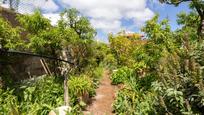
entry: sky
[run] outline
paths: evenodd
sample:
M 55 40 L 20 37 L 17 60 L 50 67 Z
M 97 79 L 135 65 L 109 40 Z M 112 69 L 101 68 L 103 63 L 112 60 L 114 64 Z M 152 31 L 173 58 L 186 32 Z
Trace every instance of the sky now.
M 168 5 L 159 3 L 158 0 L 46 0 L 21 0 L 18 11 L 21 13 L 31 13 L 37 8 L 41 9 L 42 12 L 45 17 L 50 19 L 52 24 L 55 25 L 60 18 L 59 14 L 65 9 L 74 8 L 78 9 L 82 15 L 88 17 L 92 25 L 97 31 L 97 35 L 95 39 L 105 42 L 108 42 L 107 33 L 116 33 L 122 30 L 132 33 L 132 32 L 141 33 L 140 30 L 147 20 L 151 19 L 154 15 L 159 14 L 160 16 L 160 20 L 167 18 L 170 20 L 170 24 L 173 30 L 179 27 L 176 22 L 176 14 L 182 11 L 189 12 L 188 3 L 183 3 L 176 7 L 172 5 Z M 1 4 L 2 6 L 7 7 L 7 4 Z

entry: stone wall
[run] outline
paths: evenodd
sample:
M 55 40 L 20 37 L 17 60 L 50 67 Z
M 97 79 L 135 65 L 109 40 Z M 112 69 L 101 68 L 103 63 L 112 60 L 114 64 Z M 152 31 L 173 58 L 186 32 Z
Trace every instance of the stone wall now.
M 1 55 L 0 60 L 0 75 L 4 73 L 2 72 L 5 71 L 9 72 L 10 75 L 9 75 L 13 80 L 17 82 L 23 80 L 28 79 L 39 76 L 46 74 L 46 73 L 40 61 L 40 58 L 36 57 L 32 57 L 16 56 L 10 56 L 6 58 L 5 57 L 7 56 L 4 56 L 4 59 Z

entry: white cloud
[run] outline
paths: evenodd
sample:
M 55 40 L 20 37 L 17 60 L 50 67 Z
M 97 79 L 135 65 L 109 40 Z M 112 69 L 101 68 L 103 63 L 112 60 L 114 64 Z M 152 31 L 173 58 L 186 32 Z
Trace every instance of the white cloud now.
M 125 29 L 128 31 L 134 30 L 132 27 L 137 28 L 141 27 L 144 23 L 146 21 L 154 16 L 154 12 L 150 10 L 151 9 L 147 7 L 147 3 L 151 5 L 148 0 L 60 0 L 56 2 L 61 5 L 59 6 L 65 7 L 65 6 L 69 8 L 72 7 L 72 8 L 76 8 L 84 15 L 90 18 L 90 21 L 93 26 L 97 29 L 105 33 L 112 32 L 117 32 L 121 30 L 121 29 Z M 34 9 L 38 7 L 44 11 L 44 16 L 48 18 L 52 21 L 52 24 L 55 25 L 60 18 L 60 16 L 55 12 L 59 10 L 59 9 L 63 10 L 56 4 L 55 4 L 54 0 L 47 0 L 49 1 L 41 0 L 21 0 L 21 2 L 19 8 L 19 12 L 24 13 L 32 13 Z M 131 25 L 129 23 L 129 27 L 125 26 L 123 22 L 125 21 L 131 22 L 135 22 Z M 158 4 L 157 0 L 152 0 L 151 4 Z
M 106 33 L 112 32 L 116 32 L 122 28 L 121 25 L 121 21 L 116 20 L 110 21 L 109 21 L 102 19 L 100 20 L 96 19 L 92 19 L 90 20 L 92 24 L 95 28 L 100 30 Z
M 116 32 L 121 30 L 121 28 L 125 28 L 122 26 L 122 22 L 125 18 L 126 21 L 133 21 L 137 27 L 139 27 L 144 24 L 145 21 L 153 17 L 155 15 L 154 14 L 146 5 L 147 1 L 145 0 L 102 0 L 104 1 L 98 0 L 62 0 L 63 3 L 68 5 L 71 7 L 77 8 L 83 14 L 91 18 L 91 22 L 93 26 L 97 29 L 107 32 Z
M 139 11 L 131 11 L 127 13 L 126 14 L 127 19 L 131 19 L 134 20 L 134 21 L 137 26 L 141 26 L 144 22 L 150 19 L 154 16 L 154 14 L 150 9 L 146 8 L 142 11 L 137 12 Z
M 110 9 L 100 8 L 95 8 L 97 9 L 90 10 L 84 13 L 86 14 L 90 17 L 95 19 L 99 19 L 112 20 L 117 20 L 122 18 L 122 16 L 119 10 L 117 9 L 112 9 L 112 11 L 108 10 Z
M 56 13 L 55 14 L 53 13 L 46 13 L 48 14 L 43 14 L 43 16 L 49 19 L 50 21 L 51 19 L 51 24 L 53 25 L 57 25 L 58 20 L 60 19 L 60 15 Z
M 48 1 L 44 0 L 30 0 L 34 2 L 33 3 L 35 7 L 39 7 L 41 9 L 46 11 L 47 12 L 52 12 L 56 11 L 59 7 L 52 1 L 54 0 L 46 0 Z

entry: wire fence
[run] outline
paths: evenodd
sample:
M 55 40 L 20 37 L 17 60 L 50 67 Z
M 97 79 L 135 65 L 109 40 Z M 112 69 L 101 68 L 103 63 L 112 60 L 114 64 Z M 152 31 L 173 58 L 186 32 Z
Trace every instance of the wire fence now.
M 26 52 L 16 51 L 9 51 L 0 49 L 0 55 L 10 54 L 17 55 L 29 56 L 34 57 L 45 58 L 46 59 L 58 61 L 68 63 L 72 65 L 73 65 L 75 64 L 69 61 L 65 60 L 55 57 L 45 55 L 39 54 L 30 53 Z
M 5 7 L 3 8 L 8 8 L 16 11 L 17 12 L 24 14 L 29 14 L 34 12 L 35 10 L 41 8 L 39 7 L 43 7 L 44 3 L 48 0 L 0 0 L 0 6 Z

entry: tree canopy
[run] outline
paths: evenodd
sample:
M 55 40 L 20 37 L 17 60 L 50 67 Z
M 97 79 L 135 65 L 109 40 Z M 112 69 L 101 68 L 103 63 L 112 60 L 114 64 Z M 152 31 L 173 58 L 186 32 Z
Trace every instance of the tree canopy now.
M 190 8 L 195 9 L 199 16 L 200 17 L 196 19 L 200 21 L 198 21 L 199 23 L 199 25 L 197 29 L 197 34 L 201 36 L 203 36 L 204 32 L 204 28 L 203 30 L 204 26 L 204 1 L 202 0 L 159 0 L 161 3 L 172 4 L 177 6 L 183 2 L 190 2 Z

